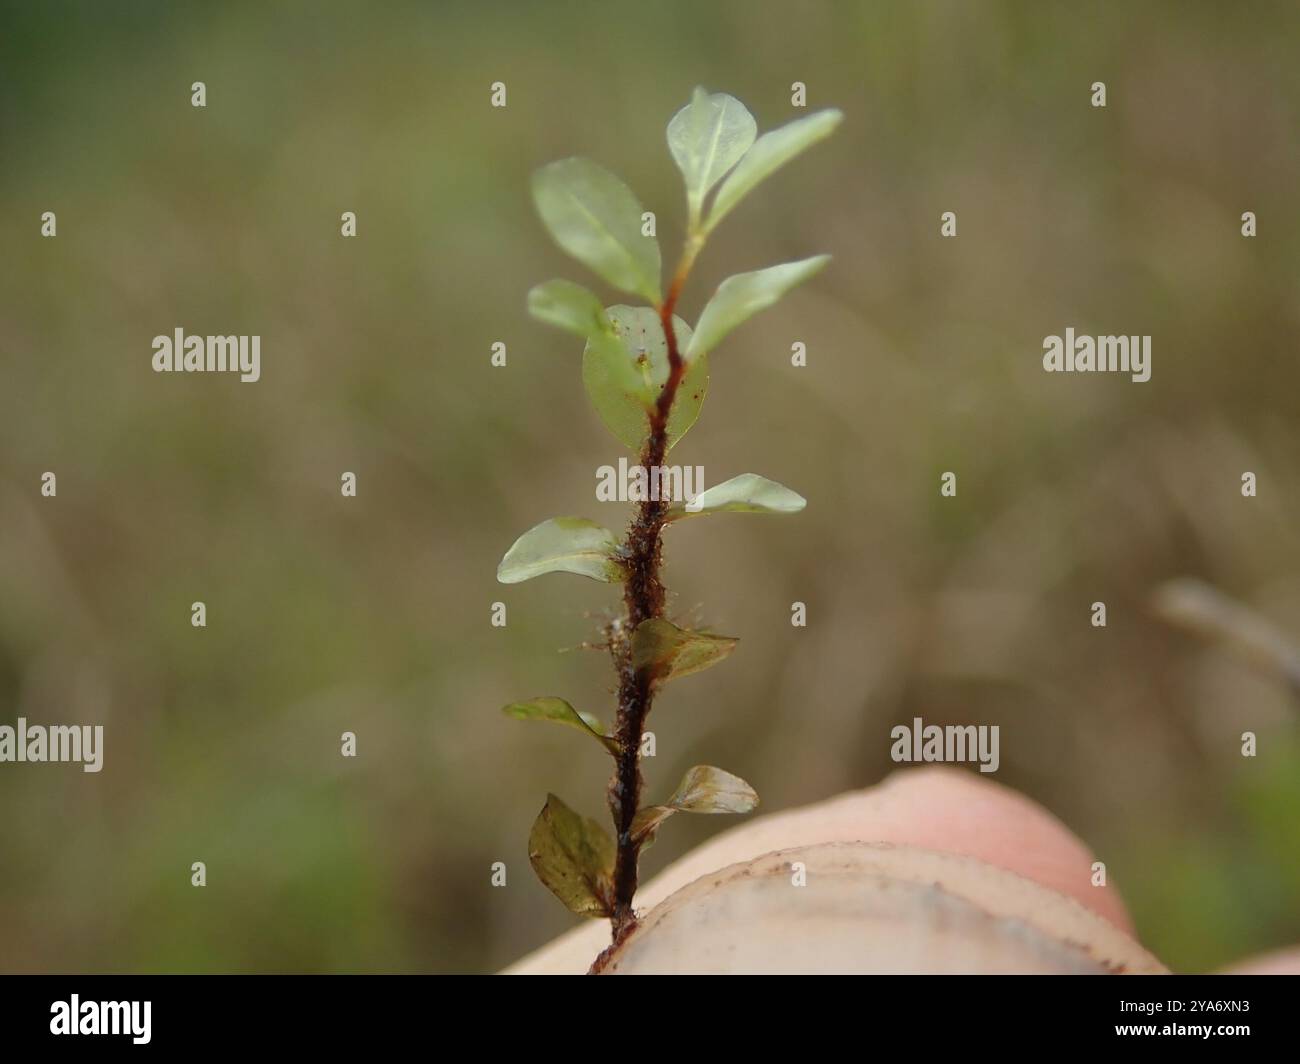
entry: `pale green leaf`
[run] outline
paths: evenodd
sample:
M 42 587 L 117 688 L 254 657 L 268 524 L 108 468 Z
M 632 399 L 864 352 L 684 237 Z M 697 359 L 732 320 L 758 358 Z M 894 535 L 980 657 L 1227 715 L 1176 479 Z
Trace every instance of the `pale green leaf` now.
M 590 359 L 590 374 L 599 384 L 601 392 L 630 397 L 648 409 L 652 402 L 649 387 L 626 352 L 625 348 L 597 297 L 583 286 L 564 280 L 552 280 L 531 289 L 527 300 L 529 312 L 540 320 L 584 337 L 588 341 L 583 360 Z
M 806 500 L 794 491 L 756 474 L 747 472 L 699 493 L 689 505 L 679 502 L 670 505 L 666 520 L 670 522 L 693 516 L 724 512 L 736 512 L 786 514 L 802 511 L 806 505 Z
M 607 582 L 620 582 L 623 576 L 621 567 L 616 560 L 619 543 L 614 533 L 591 521 L 576 517 L 562 517 L 547 520 L 524 533 L 507 552 L 498 567 L 497 578 L 502 583 L 513 584 L 550 572 L 568 572 Z
M 635 669 L 650 669 L 656 679 L 664 681 L 698 672 L 724 659 L 733 651 L 739 640 L 734 638 L 683 629 L 662 618 L 651 618 L 638 625 L 632 636 L 631 645 L 632 662 Z
M 644 436 L 648 414 L 653 405 L 650 385 L 611 322 L 609 332 L 594 333 L 589 338 L 583 354 L 582 374 L 585 389 L 605 424 L 624 442 L 634 434 L 638 424 Z
M 817 273 L 829 260 L 829 255 L 819 255 L 808 259 L 732 276 L 722 283 L 704 309 L 685 353 L 688 360 L 699 358 L 715 348 L 727 334 L 756 313 L 772 305 L 791 288 Z
M 567 280 L 555 279 L 533 287 L 527 294 L 527 306 L 531 315 L 539 320 L 587 338 L 594 334 L 611 332 L 612 328 L 596 295 L 583 286 Z
M 684 177 L 691 220 L 697 219 L 706 195 L 744 155 L 754 143 L 756 135 L 756 121 L 740 101 L 726 94 L 709 94 L 697 87 L 690 104 L 678 111 L 667 127 L 667 139 L 671 154 Z
M 695 766 L 688 770 L 677 789 L 667 804 L 677 811 L 712 814 L 725 813 L 748 813 L 758 806 L 759 796 L 745 780 L 714 766 Z
M 571 158 L 551 163 L 536 172 L 532 183 L 534 199 L 541 218 L 559 246 L 617 288 L 641 295 L 656 305 L 660 299 L 661 256 L 656 237 L 642 235 L 642 206 L 629 188 L 613 174 L 587 159 Z
M 612 753 L 617 754 L 619 747 L 614 739 L 606 735 L 604 725 L 598 718 L 578 711 L 567 701 L 558 697 L 548 696 L 510 704 L 502 708 L 505 714 L 516 719 L 551 721 L 573 727 L 594 737 Z
M 530 863 L 543 884 L 575 914 L 593 917 L 609 916 L 612 910 L 613 876 L 616 848 L 610 835 L 594 820 L 581 817 L 554 795 L 549 795 L 546 804 L 534 823 L 529 838 L 528 847 Z
M 594 336 L 589 342 L 583 357 L 583 380 L 587 393 L 601 418 L 613 434 L 637 455 L 649 431 L 649 412 L 668 379 L 670 369 L 666 342 L 660 317 L 652 307 L 610 306 L 606 312 L 617 340 L 616 346 Z M 667 435 L 669 449 L 688 431 L 698 417 L 708 388 L 708 360 L 700 358 L 689 366 L 680 383 L 668 418 Z M 692 331 L 686 323 L 674 316 L 672 325 L 680 353 L 692 340 Z
M 757 185 L 790 160 L 814 144 L 830 135 L 844 117 L 839 110 L 824 110 L 799 119 L 760 136 L 719 188 L 709 213 L 707 229 L 711 230 Z
M 632 836 L 636 842 L 648 845 L 663 822 L 678 811 L 701 814 L 748 813 L 758 806 L 759 798 L 753 788 L 743 779 L 713 766 L 695 766 L 687 771 L 676 791 L 665 805 L 650 806 L 639 810 L 633 821 Z

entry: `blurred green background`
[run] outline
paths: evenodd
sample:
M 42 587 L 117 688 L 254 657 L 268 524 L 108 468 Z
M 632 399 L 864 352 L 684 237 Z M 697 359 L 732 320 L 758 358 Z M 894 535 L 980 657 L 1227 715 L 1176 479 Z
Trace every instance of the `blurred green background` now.
M 1281 685 L 1150 616 L 1148 595 L 1165 578 L 1196 574 L 1300 635 L 1300 376 L 1295 342 L 1300 321 L 1300 11 L 1293 3 L 531 3 L 527 4 L 2 4 L 0 43 L 0 722 L 104 723 L 106 767 L 0 765 L 0 970 L 491 971 L 573 923 L 527 868 L 526 835 L 548 789 L 603 820 L 607 762 L 594 743 L 501 717 L 505 701 L 550 693 L 609 716 L 607 659 L 574 648 L 616 603 L 612 588 L 559 575 L 503 589 L 494 566 L 517 535 L 544 517 L 573 512 L 621 528 L 627 508 L 594 502 L 595 469 L 621 454 L 586 402 L 575 342 L 527 318 L 523 293 L 546 277 L 592 280 L 551 245 L 533 214 L 526 181 L 547 160 L 584 153 L 617 171 L 657 215 L 668 259 L 685 210 L 663 128 L 697 83 L 740 96 L 765 130 L 792 118 L 790 83 L 847 115 L 838 134 L 762 186 L 718 230 L 679 309 L 692 322 L 715 284 L 730 273 L 829 251 L 831 268 L 724 344 L 701 420 L 674 455 L 717 481 L 751 470 L 793 486 L 811 501 L 797 519 L 715 518 L 671 533 L 666 576 L 676 607 L 742 639 L 730 663 L 670 689 L 656 709 L 652 797 L 696 762 L 719 763 L 753 782 L 772 811 L 875 782 L 889 772 L 889 727 L 903 720 L 1001 726 L 1003 781 L 1046 804 L 1102 854 L 1149 947 L 1175 968 L 1198 969 L 1300 939 L 1300 772 L 1293 707 Z M 1041 339 L 1064 328 L 1153 335 L 1153 380 L 1043 374 Z M 262 381 L 151 372 L 151 337 L 175 329 L 262 335 Z M 677 818 L 645 859 L 648 874 L 725 825 L 711 818 Z M 958 499 L 939 499 L 941 471 L 959 473 Z M 1260 757 L 1240 757 L 1241 731 L 1260 734 Z M 1259 498 L 1240 497 L 1241 471 L 1259 474 Z M 791 601 L 808 603 L 809 627 L 789 627 Z M 359 236 L 339 237 L 341 211 L 358 212 Z M 359 474 L 358 498 L 340 498 L 341 471 Z M 342 731 L 357 732 L 360 757 L 339 757 Z M 1092 601 L 1108 602 L 1109 627 L 1089 626 Z M 958 213 L 957 239 L 938 236 L 944 210 Z M 488 107 L 495 80 L 508 83 L 508 108 Z M 495 860 L 508 862 L 508 888 L 488 886 Z M 58 238 L 39 237 L 44 210 L 57 211 Z M 1239 235 L 1242 211 L 1258 213 L 1259 237 Z M 43 471 L 58 473 L 57 499 L 39 497 Z M 207 889 L 189 886 L 194 860 L 208 863 Z M 208 628 L 189 625 L 193 600 L 208 604 Z M 207 82 L 207 109 L 189 106 L 194 80 Z M 488 624 L 496 600 L 509 605 L 508 628 Z M 1109 107 L 1088 105 L 1096 80 L 1107 82 Z M 508 344 L 508 368 L 489 365 L 496 340 Z M 807 343 L 808 367 L 790 367 L 794 341 Z

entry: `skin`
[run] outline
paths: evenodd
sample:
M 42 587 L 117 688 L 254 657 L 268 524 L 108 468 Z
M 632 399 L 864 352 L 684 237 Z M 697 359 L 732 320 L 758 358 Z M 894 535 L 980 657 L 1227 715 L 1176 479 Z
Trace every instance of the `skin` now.
M 1015 873 L 1078 901 L 1129 935 L 1136 937 L 1132 923 L 1116 888 L 1091 886 L 1093 855 L 1081 840 L 1044 808 L 1015 791 L 973 773 L 947 768 L 927 767 L 896 772 L 879 785 L 794 810 L 758 817 L 711 839 L 646 883 L 636 897 L 638 909 L 647 910 L 687 883 L 719 869 L 779 849 L 825 842 L 848 841 L 890 842 L 972 857 Z M 508 969 L 517 974 L 580 973 L 608 941 L 607 922 L 594 920 L 563 935 Z M 1300 973 L 1299 948 L 1254 958 L 1228 970 L 1241 973 Z

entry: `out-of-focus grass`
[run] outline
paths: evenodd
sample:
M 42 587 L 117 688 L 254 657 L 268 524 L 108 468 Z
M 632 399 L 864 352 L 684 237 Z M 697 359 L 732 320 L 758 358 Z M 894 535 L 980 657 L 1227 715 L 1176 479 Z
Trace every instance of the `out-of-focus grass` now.
M 587 637 L 610 589 L 555 577 L 504 590 L 492 579 L 499 555 L 523 528 L 559 512 L 613 518 L 594 502 L 594 469 L 619 455 L 582 396 L 575 345 L 525 317 L 522 294 L 537 280 L 581 272 L 550 246 L 530 210 L 527 175 L 553 157 L 586 153 L 621 173 L 657 215 L 666 248 L 684 210 L 662 127 L 698 82 L 739 95 L 768 129 L 791 117 L 789 83 L 848 116 L 837 136 L 761 188 L 720 230 L 681 309 L 690 320 L 726 274 L 830 250 L 831 269 L 720 349 L 702 419 L 676 453 L 716 481 L 751 469 L 797 488 L 811 505 L 790 521 L 719 519 L 673 531 L 667 572 L 677 603 L 743 640 L 731 663 L 670 689 L 656 713 L 655 794 L 702 760 L 751 779 L 771 810 L 877 780 L 888 770 L 888 728 L 910 717 L 1001 725 L 1004 781 L 1043 801 L 1099 848 L 1150 946 L 1176 967 L 1200 967 L 1299 938 L 1294 715 L 1281 690 L 1148 615 L 1148 591 L 1171 575 L 1198 574 L 1299 633 L 1296 291 L 1300 14 L 1284 2 L 1218 10 L 1175 4 L 808 5 L 674 2 L 651 5 L 3 5 L 0 78 L 0 717 L 107 724 L 105 772 L 11 764 L 0 769 L 0 966 L 6 969 L 347 970 L 492 969 L 570 923 L 526 868 L 526 831 L 549 788 L 591 815 L 602 812 L 606 761 L 589 745 L 501 719 L 503 702 L 546 692 L 607 711 L 607 662 L 596 653 L 555 654 Z M 1064 328 L 1153 335 L 1152 382 L 1045 376 L 1040 340 Z M 150 373 L 150 338 L 175 328 L 263 336 L 259 384 Z M 675 821 L 646 860 L 652 871 L 718 827 Z M 959 471 L 958 500 L 938 499 L 938 473 Z M 1242 730 L 1262 736 L 1258 763 L 1239 757 Z M 338 497 L 341 470 L 360 474 L 357 500 Z M 59 238 L 38 238 L 41 211 L 58 211 Z M 509 83 L 509 108 L 487 107 L 493 80 Z M 360 758 L 338 757 L 341 731 L 358 733 Z M 794 599 L 809 603 L 810 628 L 788 627 Z M 942 210 L 958 212 L 959 238 L 939 239 Z M 490 602 L 508 602 L 509 628 L 489 628 Z M 57 501 L 36 494 L 44 470 L 59 473 Z M 1260 497 L 1239 497 L 1242 470 L 1260 474 Z M 339 213 L 359 213 L 357 239 L 338 237 Z M 488 366 L 492 341 L 508 342 L 509 369 Z M 1092 81 L 1108 82 L 1109 107 L 1087 106 Z M 488 888 L 492 861 L 509 864 L 507 889 Z M 1087 624 L 1095 599 L 1109 602 L 1109 628 Z M 209 887 L 189 887 L 191 861 L 208 862 Z M 208 629 L 188 626 L 193 600 L 208 602 Z M 208 83 L 207 110 L 189 107 L 191 81 Z M 1258 239 L 1237 235 L 1245 209 L 1261 219 Z M 808 344 L 808 368 L 788 366 L 792 341 Z

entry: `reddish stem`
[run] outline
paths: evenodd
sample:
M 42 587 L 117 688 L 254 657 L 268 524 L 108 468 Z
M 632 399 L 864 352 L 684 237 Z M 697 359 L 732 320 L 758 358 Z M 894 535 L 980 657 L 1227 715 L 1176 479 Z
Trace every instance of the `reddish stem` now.
M 607 795 L 617 835 L 612 907 L 612 943 L 620 943 L 636 924 L 633 902 L 638 883 L 638 862 L 641 843 L 632 838 L 632 824 L 640 805 L 642 778 L 640 767 L 641 740 L 654 697 L 653 680 L 647 670 L 636 670 L 631 663 L 630 636 L 641 622 L 663 615 L 665 591 L 659 577 L 661 558 L 661 535 L 668 499 L 641 500 L 635 508 L 625 545 L 624 620 L 620 638 L 611 640 L 611 650 L 619 678 L 617 719 L 615 733 L 620 750 Z M 667 423 L 685 369 L 673 327 L 673 312 L 685 273 L 680 269 L 659 312 L 667 347 L 669 375 L 649 416 L 649 432 L 639 460 L 647 472 L 662 465 L 667 449 Z M 601 970 L 608 957 L 608 950 L 593 964 L 593 972 Z

